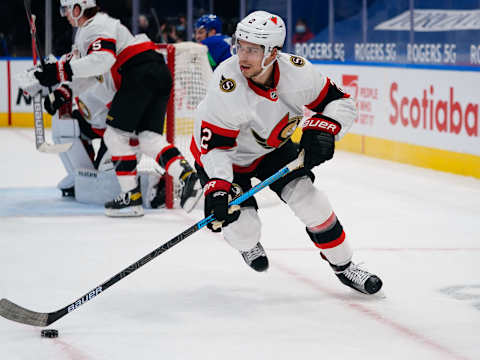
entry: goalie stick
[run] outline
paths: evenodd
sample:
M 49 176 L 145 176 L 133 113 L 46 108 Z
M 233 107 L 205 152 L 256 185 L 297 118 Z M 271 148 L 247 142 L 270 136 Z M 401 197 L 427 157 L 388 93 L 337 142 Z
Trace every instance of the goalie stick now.
M 66 306 L 56 311 L 47 313 L 42 313 L 29 310 L 18 305 L 5 298 L 0 300 L 0 316 L 13 321 L 29 325 L 43 327 L 49 325 L 75 310 L 85 303 L 91 300 L 113 285 L 177 244 L 215 220 L 213 214 L 198 222 L 170 240 L 121 271 L 103 283 L 99 285 L 78 299 Z M 288 173 L 302 166 L 303 166 L 303 152 L 301 152 L 298 158 L 290 163 L 268 178 L 255 186 L 248 191 L 229 203 L 229 205 L 238 205 L 258 192 L 276 181 Z
M 45 141 L 45 134 L 43 114 L 42 97 L 41 93 L 33 94 L 33 103 L 34 123 L 36 147 L 40 152 L 56 154 L 67 151 L 72 147 L 72 143 L 58 144 L 51 144 Z M 34 67 L 37 63 L 37 55 L 43 68 L 44 66 L 44 60 L 41 55 L 37 40 L 35 20 L 35 15 L 31 14 L 31 0 L 24 0 L 24 5 L 30 29 L 32 46 L 32 54 Z M 49 87 L 49 91 L 51 94 L 51 90 Z

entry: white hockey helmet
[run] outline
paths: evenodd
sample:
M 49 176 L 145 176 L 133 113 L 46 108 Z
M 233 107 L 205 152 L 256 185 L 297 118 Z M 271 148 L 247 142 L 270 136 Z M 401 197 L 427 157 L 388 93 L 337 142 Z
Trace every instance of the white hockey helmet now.
M 62 17 L 66 16 L 67 9 L 68 10 L 69 10 L 73 19 L 77 22 L 80 17 L 83 16 L 85 9 L 92 8 L 96 7 L 96 0 L 60 0 L 60 13 Z M 73 17 L 72 10 L 77 4 L 80 8 L 80 12 L 79 16 L 75 17 Z
M 286 28 L 284 22 L 281 17 L 264 11 L 255 11 L 248 15 L 242 20 L 237 25 L 235 33 L 235 41 L 242 40 L 264 46 L 266 55 L 269 55 L 275 47 L 282 48 L 284 44 L 286 35 Z

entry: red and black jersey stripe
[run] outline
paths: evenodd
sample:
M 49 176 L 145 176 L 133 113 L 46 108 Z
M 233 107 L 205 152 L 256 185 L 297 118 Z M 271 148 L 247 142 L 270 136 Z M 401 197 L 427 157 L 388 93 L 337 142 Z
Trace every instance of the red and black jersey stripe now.
M 105 38 L 98 38 L 90 44 L 87 51 L 87 55 L 93 52 L 100 51 L 105 51 L 110 52 L 115 58 L 116 56 L 116 41 L 115 39 Z
M 333 82 L 332 83 L 328 77 L 325 85 L 316 99 L 311 103 L 305 106 L 314 112 L 321 113 L 330 102 L 336 100 L 343 98 L 347 98 L 351 96 L 341 90 Z
M 214 149 L 229 149 L 234 147 L 237 145 L 236 140 L 240 130 L 235 130 L 227 129 L 214 125 L 205 121 L 202 121 L 201 129 L 201 133 L 200 150 L 203 155 Z
M 117 176 L 123 176 L 136 175 L 137 173 L 136 167 L 137 165 L 137 160 L 136 155 L 127 155 L 125 156 L 112 156 L 112 161 L 115 167 L 116 172 Z

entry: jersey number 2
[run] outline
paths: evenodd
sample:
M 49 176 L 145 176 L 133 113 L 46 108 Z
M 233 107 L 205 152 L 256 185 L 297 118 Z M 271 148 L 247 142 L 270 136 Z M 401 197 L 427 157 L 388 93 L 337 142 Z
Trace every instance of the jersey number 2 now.
M 201 139 L 201 148 L 207 150 L 208 150 L 208 143 L 209 141 L 212 137 L 212 130 L 206 127 L 202 129 L 201 134 L 202 134 Z

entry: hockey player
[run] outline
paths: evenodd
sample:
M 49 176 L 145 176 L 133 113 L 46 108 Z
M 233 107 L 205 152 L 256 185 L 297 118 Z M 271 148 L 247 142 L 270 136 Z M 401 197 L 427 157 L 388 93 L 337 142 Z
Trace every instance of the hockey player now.
M 269 186 L 305 225 L 307 234 L 320 251 L 322 258 L 327 260 L 342 283 L 363 293 L 370 294 L 376 293 L 382 286 L 381 280 L 376 276 L 360 268 L 352 262 L 352 252 L 342 227 L 326 196 L 313 185 L 314 176 L 311 169 L 332 158 L 335 141 L 341 138 L 350 128 L 356 116 L 356 108 L 353 100 L 327 77 L 319 73 L 306 59 L 281 52 L 285 37 L 285 26 L 281 17 L 262 11 L 255 11 L 237 24 L 232 51 L 236 54 L 221 64 L 214 73 L 206 97 L 199 106 L 195 118 L 194 134 L 191 149 L 196 161 L 195 165 L 204 186 L 205 204 L 205 217 L 213 213 L 216 219 L 209 227 L 213 231 L 223 230 L 224 239 L 241 253 L 246 263 L 256 271 L 265 271 L 268 267 L 268 257 L 259 241 L 261 227 L 256 200 L 252 197 L 243 203 L 240 208 L 228 208 L 229 196 L 237 192 L 237 184 L 244 191 L 250 190 L 252 177 L 264 180 L 297 157 L 301 148 L 304 152 L 304 167 L 294 171 Z M 289 139 L 302 118 L 304 106 L 316 113 L 303 124 L 303 133 L 299 148 Z
M 207 14 L 199 17 L 195 24 L 195 39 L 198 43 L 202 43 L 208 47 L 208 55 L 210 64 L 213 70 L 223 61 L 231 56 L 230 50 L 231 42 L 231 38 L 225 35 L 222 35 L 222 21 L 215 15 L 211 14 Z
M 107 216 L 143 216 L 142 197 L 137 178 L 137 157 L 129 142 L 131 135 L 137 133 L 141 152 L 155 159 L 173 178 L 179 178 L 184 185 L 182 189 L 181 204 L 185 209 L 191 209 L 202 194 L 197 175 L 177 149 L 166 141 L 162 135 L 166 108 L 172 84 L 172 80 L 162 55 L 155 51 L 157 46 L 144 35 L 135 38 L 121 22 L 99 11 L 94 0 L 61 0 L 61 14 L 66 17 L 71 25 L 78 28 L 75 37 L 75 47 L 79 50 L 80 59 L 46 64 L 44 68 L 34 73 L 43 86 L 51 86 L 64 82 L 80 83 L 86 87 L 100 75 L 110 72 L 117 87 L 107 118 L 107 126 L 104 136 L 105 143 L 111 153 L 122 192 L 119 196 L 104 204 Z
M 61 85 L 53 90 L 53 103 L 49 96 L 45 97 L 45 108 L 52 116 L 52 137 L 56 144 L 71 143 L 71 148 L 67 151 L 59 154 L 61 160 L 67 173 L 57 186 L 65 197 L 72 197 L 81 202 L 99 204 L 103 204 L 117 195 L 121 190 L 111 160 L 111 156 L 107 150 L 102 138 L 105 131 L 108 106 L 116 92 L 107 84 L 113 81 L 107 72 L 105 75 L 98 78 L 98 83 L 90 87 L 79 96 L 72 95 L 71 83 Z M 165 205 L 165 183 L 162 173 L 158 167 L 151 166 L 140 171 L 143 206 L 149 208 L 155 208 Z M 33 74 L 37 69 L 33 68 L 15 75 L 21 89 L 26 93 L 35 95 L 40 92 L 48 96 L 48 89 L 41 86 Z M 100 139 L 100 145 L 95 152 L 92 142 L 96 139 Z M 138 148 L 138 140 L 133 136 L 129 141 Z M 51 56 L 46 61 L 56 61 L 55 57 Z

